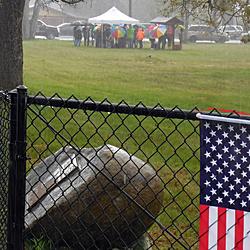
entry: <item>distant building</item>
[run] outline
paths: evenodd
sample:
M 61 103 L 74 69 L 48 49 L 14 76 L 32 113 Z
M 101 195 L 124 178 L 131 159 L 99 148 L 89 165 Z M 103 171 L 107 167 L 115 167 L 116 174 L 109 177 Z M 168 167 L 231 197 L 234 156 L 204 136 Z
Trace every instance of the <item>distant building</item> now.
M 103 13 L 109 9 L 114 6 L 124 13 L 128 15 L 129 13 L 129 1 L 119 0 L 90 0 L 84 3 L 79 3 L 74 5 L 70 5 L 61 3 L 51 2 L 41 7 L 39 18 L 45 22 L 52 25 L 57 25 L 64 22 L 71 22 L 77 20 L 86 20 L 91 17 L 97 16 Z M 142 22 L 148 22 L 155 17 L 159 15 L 160 11 L 157 5 L 158 0 L 131 0 L 132 4 L 132 17 L 136 18 Z M 31 14 L 34 7 L 35 0 L 30 0 L 30 8 Z

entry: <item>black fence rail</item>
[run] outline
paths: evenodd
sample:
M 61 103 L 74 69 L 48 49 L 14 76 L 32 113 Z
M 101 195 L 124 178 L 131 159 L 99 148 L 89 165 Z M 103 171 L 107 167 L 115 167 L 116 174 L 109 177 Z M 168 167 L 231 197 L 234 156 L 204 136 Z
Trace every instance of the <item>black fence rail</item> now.
M 107 100 L 96 102 L 89 98 L 83 101 L 74 97 L 64 99 L 57 95 L 49 98 L 39 93 L 35 96 L 27 96 L 22 88 L 16 93 L 12 93 L 12 98 L 17 95 L 15 103 L 17 108 L 13 112 L 16 116 L 15 124 L 17 125 L 14 155 L 18 161 L 9 165 L 19 169 L 13 187 L 18 204 L 10 201 L 11 212 L 20 228 L 14 232 L 21 234 L 20 238 L 10 237 L 21 243 L 25 239 L 25 249 L 34 249 L 38 247 L 49 249 L 131 249 L 135 250 L 158 249 L 198 249 L 199 236 L 200 174 L 200 145 L 199 122 L 195 115 L 200 111 L 196 108 L 191 111 L 184 111 L 178 108 L 166 109 L 159 105 L 149 108 L 140 103 L 132 107 L 123 101 L 114 105 Z M 10 126 L 8 121 L 5 126 L 1 126 L 1 130 L 6 129 L 5 139 L 1 139 L 1 144 L 7 145 Z M 7 115 L 1 98 L 1 121 Z M 0 220 L 4 222 L 7 216 L 1 206 Z M 26 168 L 26 190 L 24 199 L 23 187 Z M 1 157 L 1 169 L 7 164 L 2 164 L 2 159 L 9 159 L 8 150 L 5 157 Z M 15 245 L 12 249 L 23 249 L 21 245 Z M 215 109 L 213 115 L 222 116 Z M 6 198 L 6 185 L 2 196 Z M 238 117 L 236 113 L 227 116 Z M 1 236 L 6 243 L 6 235 Z M 17 176 L 22 176 L 18 181 Z

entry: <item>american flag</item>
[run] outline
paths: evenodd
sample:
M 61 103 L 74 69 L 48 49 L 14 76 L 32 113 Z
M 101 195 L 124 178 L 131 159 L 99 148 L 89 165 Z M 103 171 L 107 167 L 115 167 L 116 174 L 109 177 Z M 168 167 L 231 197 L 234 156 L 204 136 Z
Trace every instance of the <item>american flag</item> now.
M 206 120 L 201 120 L 201 164 L 200 185 L 201 189 L 200 206 L 200 250 L 250 250 L 250 126 L 247 124 L 234 123 L 226 121 Z M 237 119 L 229 119 L 232 121 Z

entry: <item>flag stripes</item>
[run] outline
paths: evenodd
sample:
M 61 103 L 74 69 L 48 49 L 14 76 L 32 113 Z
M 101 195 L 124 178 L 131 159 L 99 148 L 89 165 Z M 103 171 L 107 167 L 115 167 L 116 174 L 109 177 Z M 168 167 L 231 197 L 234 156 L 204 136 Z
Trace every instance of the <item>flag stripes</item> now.
M 250 213 L 242 211 L 212 206 L 204 205 L 200 204 L 200 244 L 199 249 L 202 250 L 250 250 Z

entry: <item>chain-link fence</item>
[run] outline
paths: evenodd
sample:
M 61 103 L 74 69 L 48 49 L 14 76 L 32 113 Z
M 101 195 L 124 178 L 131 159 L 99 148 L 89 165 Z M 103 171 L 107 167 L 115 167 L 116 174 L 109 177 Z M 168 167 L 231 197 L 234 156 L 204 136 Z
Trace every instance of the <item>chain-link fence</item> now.
M 40 239 L 51 243 L 55 247 L 65 246 L 69 249 L 180 249 L 198 249 L 199 189 L 199 124 L 195 117 L 196 110 L 185 112 L 177 108 L 166 110 L 159 105 L 153 108 L 147 108 L 141 103 L 135 106 L 131 106 L 124 102 L 114 105 L 105 100 L 101 103 L 97 103 L 90 99 L 83 101 L 75 99 L 63 100 L 58 95 L 49 99 L 44 96 L 29 97 L 28 104 L 27 153 L 29 157 L 27 172 L 26 201 L 26 213 L 25 217 L 26 237 Z
M 7 233 L 8 211 L 8 187 L 9 173 L 8 169 L 9 153 L 9 134 L 10 124 L 9 120 L 10 108 L 10 104 L 7 93 L 0 92 L 0 248 L 4 250 L 7 249 Z
M 14 173 L 15 192 L 12 213 L 19 228 L 9 239 L 17 239 L 22 245 L 23 236 L 15 238 L 15 234 L 24 233 L 25 249 L 97 249 L 130 249 L 134 250 L 159 249 L 198 249 L 199 236 L 200 176 L 200 145 L 199 122 L 196 116 L 198 109 L 184 111 L 176 107 L 170 110 L 159 105 L 149 108 L 140 103 L 132 107 L 123 101 L 114 105 L 107 100 L 96 102 L 89 98 L 81 101 L 73 97 L 66 100 L 57 95 L 49 98 L 41 94 L 25 97 L 24 89 L 19 89 L 19 94 L 16 99 L 17 107 L 12 113 L 17 115 L 15 122 L 8 124 L 8 102 L 1 97 L 1 144 L 7 147 L 1 147 L 1 177 L 5 183 L 1 188 L 1 228 L 1 232 L 6 232 L 6 216 L 8 167 L 6 167 L 9 155 L 7 148 L 10 127 L 16 126 L 15 145 L 12 158 L 12 168 L 19 170 Z M 26 181 L 25 208 L 21 206 L 24 199 L 22 178 L 26 159 Z M 2 242 L 6 242 L 6 233 L 1 233 Z M 17 218 L 22 217 L 22 208 L 25 214 L 23 220 Z M 16 226 L 9 229 L 15 230 Z M 27 126 L 25 118 L 27 114 Z

